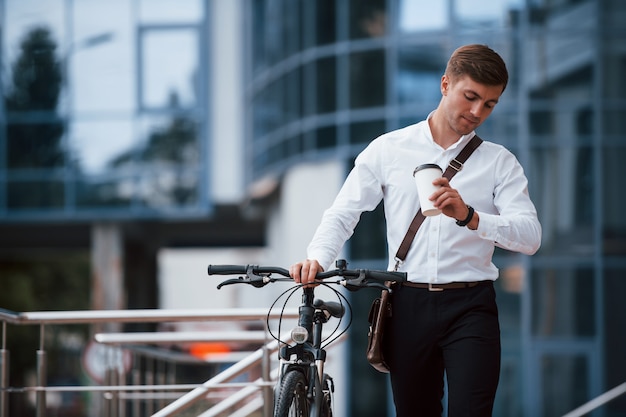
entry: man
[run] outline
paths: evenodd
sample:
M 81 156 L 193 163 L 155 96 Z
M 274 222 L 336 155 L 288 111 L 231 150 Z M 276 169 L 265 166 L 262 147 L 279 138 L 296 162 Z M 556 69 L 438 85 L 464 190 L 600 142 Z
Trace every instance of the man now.
M 496 246 L 530 255 L 540 247 L 541 227 L 527 190 L 527 180 L 519 163 L 513 154 L 500 145 L 485 141 L 478 147 L 451 181 L 441 176 L 432 183 L 441 187 L 429 197 L 443 214 L 426 218 L 415 237 L 405 262 L 399 264 L 399 270 L 406 271 L 410 282 L 394 289 L 392 317 L 385 340 L 385 354 L 388 361 L 397 417 L 441 416 L 445 371 L 448 387 L 448 417 L 469 416 L 491 416 L 500 370 L 500 334 L 493 282 L 499 274 L 491 259 Z M 327 210 L 308 248 L 307 259 L 292 266 L 290 272 L 296 282 L 309 283 L 314 280 L 315 273 L 329 267 L 354 229 L 363 211 L 372 210 L 383 200 L 386 218 L 390 269 L 396 266 L 395 254 L 419 206 L 418 195 L 412 175 L 414 168 L 425 163 L 435 163 L 445 169 L 475 134 L 474 130 L 483 123 L 492 112 L 508 82 L 508 73 L 504 62 L 498 54 L 485 45 L 468 45 L 459 48 L 452 54 L 441 80 L 441 102 L 425 121 L 383 135 L 371 142 L 360 155 L 332 206 Z

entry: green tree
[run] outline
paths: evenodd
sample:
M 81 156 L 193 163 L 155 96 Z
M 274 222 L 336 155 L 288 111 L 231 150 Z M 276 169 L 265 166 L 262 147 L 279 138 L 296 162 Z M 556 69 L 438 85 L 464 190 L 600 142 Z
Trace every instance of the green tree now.
M 31 30 L 24 38 L 20 46 L 20 54 L 12 67 L 12 84 L 6 99 L 6 109 L 17 121 L 9 125 L 8 134 L 8 160 L 9 168 L 17 168 L 52 167 L 59 166 L 63 159 L 63 153 L 59 143 L 63 132 L 63 124 L 56 113 L 62 82 L 61 64 L 55 53 L 57 47 L 48 29 L 43 27 Z
M 20 53 L 11 68 L 11 83 L 8 87 L 8 93 L 5 98 L 5 107 L 8 115 L 7 138 L 7 168 L 11 170 L 18 169 L 52 169 L 62 167 L 64 160 L 64 154 L 61 144 L 61 140 L 64 130 L 63 122 L 56 112 L 62 85 L 62 74 L 61 63 L 56 54 L 57 45 L 52 36 L 50 30 L 44 27 L 39 27 L 27 32 L 20 44 Z M 63 204 L 63 188 L 60 182 L 49 181 L 49 173 L 39 181 L 22 182 L 14 181 L 8 184 L 8 208 L 38 208 L 59 206 Z

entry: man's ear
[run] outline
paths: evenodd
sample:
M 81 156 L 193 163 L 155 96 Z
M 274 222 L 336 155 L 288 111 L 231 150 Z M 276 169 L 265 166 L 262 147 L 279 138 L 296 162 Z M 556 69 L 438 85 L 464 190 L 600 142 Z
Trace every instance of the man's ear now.
M 443 96 L 447 95 L 448 89 L 450 85 L 450 82 L 448 76 L 444 74 L 441 79 L 441 92 Z

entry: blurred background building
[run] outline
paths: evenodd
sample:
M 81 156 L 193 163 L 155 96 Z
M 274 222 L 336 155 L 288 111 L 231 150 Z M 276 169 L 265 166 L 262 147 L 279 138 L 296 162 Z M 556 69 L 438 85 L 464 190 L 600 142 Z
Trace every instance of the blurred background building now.
M 498 250 L 495 261 L 502 271 L 497 284 L 503 341 L 503 367 L 494 416 L 558 416 L 626 380 L 626 225 L 624 187 L 626 148 L 626 3 L 620 0 L 315 0 L 0 0 L 1 31 L 0 172 L 0 307 L 18 310 L 93 308 L 152 308 L 177 305 L 163 294 L 165 287 L 192 296 L 203 278 L 205 265 L 230 259 L 287 266 L 301 258 L 324 209 L 330 205 L 358 152 L 378 134 L 422 120 L 439 103 L 439 81 L 450 53 L 463 43 L 486 43 L 507 60 L 512 80 L 492 116 L 479 130 L 482 137 L 511 148 L 525 168 L 544 232 L 542 250 L 531 258 Z M 347 354 L 345 416 L 390 416 L 387 380 L 370 369 L 363 358 L 366 311 L 374 294 L 351 294 L 357 316 Z M 343 253 L 353 267 L 386 268 L 383 212 L 381 208 L 365 215 Z M 197 269 L 172 268 L 166 259 L 194 250 Z M 626 415 L 626 398 L 617 399 L 593 415 L 610 417 Z M 271 297 L 254 293 L 255 302 L 263 307 Z M 199 302 L 220 302 L 209 291 Z M 198 275 L 196 283 L 184 281 L 185 273 Z M 251 295 L 242 295 L 235 304 L 245 304 Z

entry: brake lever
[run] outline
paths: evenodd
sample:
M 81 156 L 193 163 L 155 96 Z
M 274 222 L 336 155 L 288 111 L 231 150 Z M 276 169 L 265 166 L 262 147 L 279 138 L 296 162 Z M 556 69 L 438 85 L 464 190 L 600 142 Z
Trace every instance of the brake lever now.
M 219 289 L 224 286 L 228 285 L 237 284 L 248 284 L 253 286 L 256 288 L 260 288 L 273 281 L 272 277 L 255 274 L 254 270 L 255 266 L 249 264 L 248 266 L 245 277 L 241 277 L 234 279 L 230 279 L 221 283 L 216 287 Z
M 356 291 L 361 288 L 369 286 L 369 282 L 365 279 L 365 275 L 364 271 L 359 271 L 359 276 L 351 279 L 344 279 L 341 283 L 344 287 L 351 291 Z
M 379 289 L 388 291 L 390 294 L 392 291 L 392 289 L 382 283 L 378 282 L 368 282 L 366 285 L 367 287 L 372 288 L 377 288 Z
M 365 271 L 360 271 L 358 277 L 351 279 L 346 279 L 340 282 L 344 287 L 351 291 L 356 291 L 360 289 L 365 287 L 372 288 L 377 288 L 382 290 L 392 291 L 389 287 L 382 283 L 377 281 L 368 281 L 365 277 Z
M 217 289 L 219 290 L 220 289 L 224 286 L 229 285 L 243 283 L 247 283 L 243 277 L 238 277 L 240 278 L 227 279 L 229 280 L 224 281 L 217 285 Z

